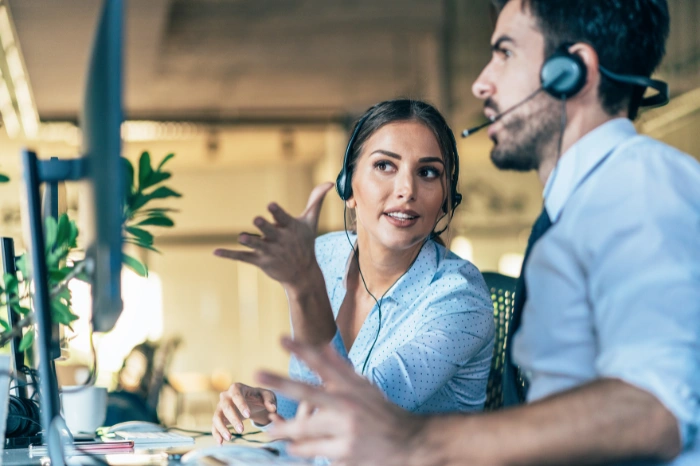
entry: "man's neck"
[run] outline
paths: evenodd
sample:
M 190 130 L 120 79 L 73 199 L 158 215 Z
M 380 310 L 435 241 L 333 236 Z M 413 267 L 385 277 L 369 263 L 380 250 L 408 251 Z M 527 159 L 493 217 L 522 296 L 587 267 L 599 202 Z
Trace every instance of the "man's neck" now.
M 627 116 L 625 112 L 621 112 L 615 115 L 610 115 L 601 108 L 599 108 L 594 111 L 589 110 L 585 112 L 569 113 L 560 152 L 557 144 L 553 144 L 549 151 L 542 160 L 538 169 L 538 176 L 543 186 L 545 186 L 549 177 L 553 171 L 561 157 L 577 142 L 587 134 L 602 125 L 614 119 Z

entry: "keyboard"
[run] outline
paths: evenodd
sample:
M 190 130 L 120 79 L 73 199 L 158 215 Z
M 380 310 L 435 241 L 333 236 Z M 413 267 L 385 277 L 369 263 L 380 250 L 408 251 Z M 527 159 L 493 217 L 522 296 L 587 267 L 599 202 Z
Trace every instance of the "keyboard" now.
M 193 437 L 173 432 L 139 432 L 117 431 L 113 433 L 115 436 L 125 440 L 133 441 L 135 446 L 155 444 L 194 444 L 195 440 Z

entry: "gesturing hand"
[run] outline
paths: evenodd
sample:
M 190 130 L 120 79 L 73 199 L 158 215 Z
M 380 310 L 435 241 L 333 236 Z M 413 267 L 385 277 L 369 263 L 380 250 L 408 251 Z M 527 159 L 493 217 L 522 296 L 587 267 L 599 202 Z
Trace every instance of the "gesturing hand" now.
M 268 424 L 270 420 L 269 415 L 277 410 L 277 402 L 275 394 L 269 390 L 235 383 L 226 391 L 221 393 L 219 402 L 212 420 L 212 434 L 217 443 L 221 444 L 224 438 L 228 441 L 231 437 L 227 426 L 231 425 L 239 433 L 243 432 L 243 420 L 249 418 L 259 425 Z
M 275 438 L 286 438 L 290 440 L 289 453 L 305 457 L 324 456 L 344 465 L 411 465 L 414 461 L 409 446 L 413 445 L 423 426 L 421 419 L 386 401 L 380 390 L 362 377 L 327 344 L 323 349 L 285 339 L 282 345 L 293 353 L 321 377 L 324 383 L 323 388 L 309 385 L 265 372 L 257 375 L 260 382 L 291 398 L 309 403 L 315 407 L 314 415 L 303 415 L 284 422 L 274 413 L 269 418 L 275 422 L 269 433 Z
M 314 243 L 317 233 L 318 219 L 324 197 L 332 187 L 333 183 L 325 183 L 316 187 L 311 193 L 305 211 L 298 217 L 292 217 L 274 202 L 267 207 L 276 222 L 271 223 L 261 217 L 256 217 L 253 222 L 263 236 L 244 233 L 239 236 L 239 241 L 253 250 L 247 251 L 219 249 L 214 250 L 215 255 L 256 265 L 270 277 L 285 286 L 296 286 L 307 276 L 311 267 L 317 266 L 314 250 Z

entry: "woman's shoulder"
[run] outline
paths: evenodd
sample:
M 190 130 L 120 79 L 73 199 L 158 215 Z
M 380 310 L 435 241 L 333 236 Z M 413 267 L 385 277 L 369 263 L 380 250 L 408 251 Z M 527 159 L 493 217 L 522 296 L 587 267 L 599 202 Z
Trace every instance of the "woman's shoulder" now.
M 470 301 L 475 300 L 481 304 L 487 304 L 490 308 L 490 295 L 483 276 L 477 267 L 471 262 L 462 258 L 453 252 L 438 243 L 434 243 L 437 257 L 437 269 L 430 286 L 431 289 L 436 291 L 441 289 L 443 294 L 460 294 L 471 297 Z
M 317 237 L 315 241 L 315 252 L 317 261 L 322 268 L 333 262 L 342 261 L 344 266 L 344 262 L 347 258 L 353 246 L 351 242 L 355 236 L 344 231 L 338 231 L 325 234 Z M 349 235 L 351 241 L 347 240 Z

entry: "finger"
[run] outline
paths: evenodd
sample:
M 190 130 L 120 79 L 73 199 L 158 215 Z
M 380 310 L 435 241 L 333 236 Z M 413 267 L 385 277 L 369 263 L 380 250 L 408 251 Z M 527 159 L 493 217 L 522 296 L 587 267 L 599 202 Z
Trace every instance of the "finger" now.
M 269 222 L 265 219 L 261 217 L 256 217 L 253 222 L 256 227 L 261 231 L 265 238 L 265 240 L 272 241 L 276 240 L 278 237 L 278 227 Z
M 282 423 L 274 423 L 268 432 L 273 437 L 277 439 L 290 439 L 294 441 L 302 441 L 333 436 L 342 436 L 343 434 L 341 425 L 338 421 L 338 416 L 336 412 L 320 411 L 310 418 L 295 418 Z
M 239 242 L 244 245 L 250 248 L 257 250 L 263 250 L 267 249 L 267 245 L 261 236 L 255 234 L 245 233 L 241 233 L 238 238 Z M 246 252 L 245 250 L 241 252 Z
M 263 403 L 268 412 L 273 413 L 277 413 L 277 402 L 275 394 L 271 391 L 267 390 L 261 390 L 261 394 L 263 401 Z
M 291 455 L 307 458 L 319 456 L 335 460 L 341 458 L 340 452 L 344 451 L 346 439 L 335 437 L 324 437 L 320 438 L 290 442 L 288 447 L 288 451 Z M 336 465 L 335 461 L 333 464 Z
M 301 401 L 303 402 L 299 403 L 295 417 L 302 419 L 310 417 L 312 414 L 314 409 L 312 405 L 305 401 Z
M 311 193 L 305 209 L 301 216 L 316 230 L 318 224 L 318 220 L 323 202 L 326 195 L 333 186 L 333 183 L 328 182 L 315 187 Z
M 218 257 L 244 262 L 252 264 L 257 265 L 258 258 L 258 254 L 254 252 L 249 251 L 233 250 L 219 248 L 214 250 L 214 255 Z
M 270 387 L 295 400 L 306 400 L 319 407 L 332 406 L 336 403 L 337 397 L 330 394 L 325 393 L 322 388 L 291 380 L 287 378 L 263 371 L 256 374 L 256 379 L 262 384 Z
M 285 211 L 276 203 L 271 203 L 268 207 L 268 209 L 273 216 L 278 225 L 284 227 L 289 225 L 296 220 Z
M 337 353 L 329 344 L 319 349 L 318 347 L 301 343 L 286 337 L 282 339 L 282 346 L 286 349 L 294 354 L 301 360 L 325 382 L 338 383 L 350 382 L 354 379 L 365 380 L 356 374 L 352 367 L 342 358 Z
M 225 418 L 232 427 L 239 433 L 243 432 L 242 416 L 238 411 L 233 405 L 228 403 L 224 403 L 221 407 L 223 414 Z
M 212 420 L 213 425 L 212 430 L 218 432 L 219 436 L 223 439 L 230 440 L 231 436 L 221 411 L 217 409 L 217 410 Z
M 250 417 L 250 408 L 248 404 L 238 388 L 234 384 L 229 391 L 231 395 L 232 400 L 239 413 L 246 419 Z
M 219 433 L 217 429 L 217 428 L 212 425 L 211 431 L 212 435 L 213 438 L 218 445 L 221 445 L 223 442 L 223 438 Z
M 286 422 L 286 419 L 276 413 L 270 413 L 268 416 L 270 422 L 275 423 L 282 423 Z

